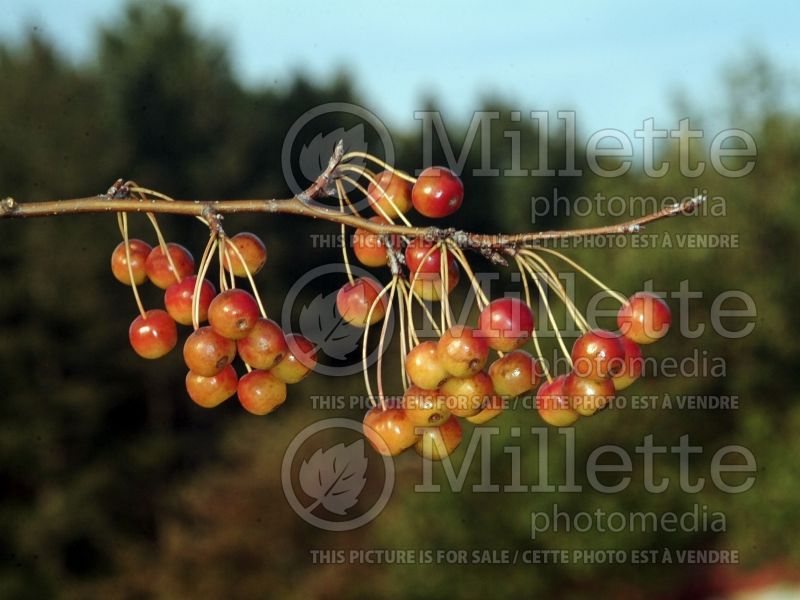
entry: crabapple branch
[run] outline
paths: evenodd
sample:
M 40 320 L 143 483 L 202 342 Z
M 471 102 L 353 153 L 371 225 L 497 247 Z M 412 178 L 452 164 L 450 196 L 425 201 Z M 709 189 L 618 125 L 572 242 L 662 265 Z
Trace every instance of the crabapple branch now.
M 106 193 L 95 196 L 63 200 L 20 203 L 10 197 L 0 200 L 0 219 L 27 218 L 86 213 L 151 213 L 194 216 L 208 219 L 209 215 L 248 213 L 288 214 L 328 221 L 365 230 L 378 235 L 400 234 L 412 238 L 424 238 L 429 241 L 450 241 L 459 247 L 477 250 L 495 263 L 506 263 L 501 253 L 513 255 L 516 248 L 536 245 L 541 241 L 591 236 L 613 235 L 637 233 L 646 225 L 668 217 L 691 213 L 707 199 L 705 195 L 696 196 L 642 217 L 613 225 L 579 229 L 540 231 L 512 234 L 489 234 L 468 232 L 452 228 L 418 227 L 375 222 L 358 215 L 326 207 L 314 201 L 334 194 L 331 183 L 342 177 L 340 168 L 343 155 L 343 145 L 339 142 L 326 168 L 307 189 L 293 197 L 284 199 L 178 200 L 169 200 L 162 198 L 135 198 L 126 185 L 118 182 Z

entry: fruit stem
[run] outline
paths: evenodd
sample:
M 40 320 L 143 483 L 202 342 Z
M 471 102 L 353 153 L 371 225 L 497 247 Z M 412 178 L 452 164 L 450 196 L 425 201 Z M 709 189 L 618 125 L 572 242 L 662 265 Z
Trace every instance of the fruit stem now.
M 345 162 L 353 158 L 364 158 L 379 166 L 383 169 L 391 172 L 401 178 L 413 184 L 416 183 L 416 178 L 405 172 L 395 168 L 385 162 L 370 154 L 359 151 L 350 151 L 342 157 L 342 162 Z
M 133 271 L 131 261 L 127 214 L 123 212 L 121 219 L 121 225 L 125 250 L 128 272 L 135 301 L 142 317 L 146 319 L 146 313 L 138 291 L 138 287 L 134 279 Z
M 369 379 L 369 373 L 367 357 L 367 345 L 370 327 L 370 322 L 376 306 L 381 300 L 383 296 L 393 289 L 397 283 L 397 279 L 395 276 L 388 286 L 383 288 L 378 294 L 375 299 L 371 304 L 366 317 L 365 329 L 363 338 L 362 351 L 362 362 L 365 384 L 370 402 L 374 408 L 377 406 Z M 383 401 L 381 397 L 382 405 Z
M 552 377 L 549 369 L 543 355 L 536 330 L 535 326 L 531 333 L 535 350 L 541 366 L 548 382 L 552 382 Z M 523 266 L 521 258 L 515 254 L 514 259 L 518 267 L 523 285 L 527 307 L 532 307 L 530 288 L 527 275 Z

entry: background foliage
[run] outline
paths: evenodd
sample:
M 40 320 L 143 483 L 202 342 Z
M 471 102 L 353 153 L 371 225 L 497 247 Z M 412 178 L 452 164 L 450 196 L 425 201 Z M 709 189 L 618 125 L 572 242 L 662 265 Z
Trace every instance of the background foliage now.
M 781 79 L 757 56 L 728 73 L 730 106 L 713 117 L 750 131 L 758 141 L 758 166 L 747 178 L 730 180 L 708 174 L 689 182 L 674 171 L 658 181 L 635 174 L 608 181 L 580 178 L 472 178 L 469 174 L 479 163 L 480 141 L 474 145 L 464 174 L 468 197 L 457 224 L 469 230 L 514 231 L 530 221 L 531 196 L 561 194 L 681 195 L 703 187 L 726 199 L 727 216 L 660 223 L 651 230 L 740 234 L 740 249 L 578 251 L 571 253 L 617 288 L 630 293 L 652 278 L 656 289 L 676 289 L 682 280 L 704 293 L 690 314 L 707 324 L 711 300 L 722 290 L 742 289 L 754 297 L 759 311 L 755 333 L 735 341 L 708 332 L 694 341 L 674 335 L 654 351 L 659 356 L 689 357 L 694 350 L 725 359 L 728 376 L 642 380 L 632 394 L 729 394 L 739 396 L 740 409 L 732 411 L 612 411 L 580 424 L 577 465 L 599 444 L 613 441 L 631 450 L 649 433 L 669 445 L 685 434 L 708 450 L 695 474 L 707 476 L 708 453 L 731 442 L 746 445 L 759 461 L 757 485 L 745 495 L 723 495 L 709 487 L 697 495 L 643 493 L 640 462 L 626 494 L 482 494 L 470 492 L 474 472 L 460 493 L 414 494 L 419 475 L 416 456 L 401 457 L 396 493 L 380 519 L 350 534 L 332 535 L 307 526 L 290 511 L 279 485 L 280 460 L 292 435 L 319 417 L 308 399 L 324 386 L 345 395 L 361 392 L 360 377 L 326 382 L 315 376 L 292 388 L 288 404 L 267 419 L 248 416 L 234 403 L 207 412 L 185 398 L 181 353 L 147 365 L 130 351 L 125 334 L 135 310 L 128 290 L 112 281 L 107 259 L 119 236 L 112 218 L 89 216 L 0 223 L 0 595 L 5 598 L 172 597 L 256 598 L 469 596 L 482 589 L 503 596 L 520 591 L 570 597 L 704 596 L 728 569 L 626 565 L 472 566 L 312 565 L 310 548 L 724 548 L 740 550 L 739 573 L 778 564 L 793 572 L 800 558 L 794 532 L 800 525 L 796 499 L 796 461 L 800 454 L 800 408 L 794 384 L 800 331 L 795 311 L 800 288 L 791 260 L 799 253 L 800 201 L 795 168 L 800 152 L 799 115 L 784 107 Z M 233 76 L 224 45 L 191 29 L 178 8 L 132 5 L 121 19 L 98 34 L 96 61 L 72 65 L 58 56 L 46 40 L 34 37 L 21 46 L 0 46 L 0 192 L 26 201 L 95 194 L 123 175 L 178 197 L 262 197 L 285 194 L 279 149 L 289 127 L 302 112 L 328 101 L 359 102 L 354 85 L 345 75 L 323 84 L 298 77 L 290 87 L 247 89 Z M 563 510 L 683 511 L 698 503 L 728 516 L 725 534 L 546 534 L 530 540 L 530 511 L 550 509 L 555 502 Z M 248 228 L 267 239 L 271 262 L 259 278 L 267 305 L 276 311 L 299 271 L 339 258 L 335 250 L 311 247 L 309 234 L 334 231 L 334 226 L 284 217 L 229 219 L 229 229 Z M 412 170 L 421 164 L 419 132 L 394 131 L 399 165 Z M 200 250 L 204 232 L 188 219 L 166 218 L 168 236 Z M 495 127 L 493 165 L 501 169 L 510 164 L 502 123 Z M 537 415 L 520 410 L 500 417 L 499 427 L 539 425 Z M 579 226 L 595 221 L 558 216 L 536 221 L 534 227 Z M 551 472 L 562 472 L 560 443 L 551 436 Z M 537 447 L 523 443 L 523 465 L 536 464 Z M 501 451 L 493 462 L 500 481 L 509 479 Z M 711 107 L 687 107 L 686 114 L 701 122 Z M 675 477 L 678 462 L 665 460 L 658 474 Z M 534 163 L 536 142 L 527 143 L 522 163 Z M 523 122 L 523 140 L 536 140 L 536 128 Z M 508 118 L 509 108 L 498 102 L 486 105 Z M 555 137 L 550 156 L 564 156 Z

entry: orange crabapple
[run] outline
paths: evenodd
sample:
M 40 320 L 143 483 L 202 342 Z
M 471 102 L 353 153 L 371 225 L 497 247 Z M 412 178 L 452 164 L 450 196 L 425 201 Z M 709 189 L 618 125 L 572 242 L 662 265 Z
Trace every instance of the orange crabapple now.
M 646 292 L 637 292 L 629 298 L 627 302 L 620 308 L 617 318 L 617 322 L 620 333 L 638 344 L 650 344 L 660 339 L 666 335 L 671 324 L 671 312 L 666 303 L 656 295 Z
M 244 362 L 256 369 L 270 369 L 282 360 L 288 352 L 288 348 L 284 332 L 274 320 L 262 319 L 257 320 L 253 328 L 246 337 L 239 339 L 236 343 L 239 355 Z
M 537 386 L 541 376 L 540 367 L 537 360 L 527 352 L 520 350 L 515 350 L 492 362 L 488 371 L 496 393 L 502 396 L 515 397 L 527 393 Z
M 183 354 L 185 362 L 190 371 L 205 377 L 210 377 L 219 373 L 232 362 L 236 355 L 236 342 L 218 334 L 209 325 L 199 328 L 187 337 L 183 349 Z
M 402 401 L 402 405 L 408 418 L 414 426 L 428 426 L 440 424 L 450 416 L 450 412 L 446 404 L 444 396 L 437 390 L 424 389 L 417 386 L 412 385 L 405 391 Z
M 313 369 L 317 365 L 316 356 L 316 350 L 314 344 L 309 340 L 303 336 L 298 334 L 287 334 L 285 338 L 288 350 L 287 354 L 269 371 L 276 377 L 288 384 L 293 384 L 297 383 L 306 377 Z
M 451 215 L 459 209 L 463 202 L 464 192 L 463 184 L 458 176 L 447 168 L 434 166 L 423 169 L 412 189 L 411 198 L 414 208 L 422 215 L 432 218 L 441 218 Z
M 152 247 L 144 241 L 137 239 L 129 239 L 128 244 L 130 256 L 130 265 L 133 276 L 133 282 L 137 285 L 141 285 L 147 280 L 146 261 L 148 256 L 152 250 Z M 131 281 L 125 243 L 123 240 L 114 250 L 111 257 L 111 267 L 113 275 L 117 280 L 126 285 L 131 285 Z
M 481 311 L 478 322 L 478 328 L 482 335 L 486 337 L 488 345 L 495 350 L 503 352 L 509 352 L 522 346 L 529 340 L 534 327 L 534 317 L 529 306 L 517 298 L 503 297 L 492 301 Z
M 544 382 L 540 387 L 536 396 L 536 404 L 538 412 L 543 421 L 550 425 L 557 427 L 565 427 L 574 424 L 581 416 L 577 411 L 573 409 L 566 394 L 564 392 L 564 383 L 566 379 L 566 375 L 562 375 L 555 378 L 550 382 Z
M 189 251 L 182 245 L 175 243 L 166 243 L 167 251 L 175 267 L 174 271 L 167 256 L 162 250 L 160 245 L 155 246 L 148 255 L 145 265 L 147 275 L 151 282 L 159 288 L 164 289 L 190 275 L 194 272 L 194 259 Z
M 623 368 L 611 378 L 617 392 L 628 387 L 641 376 L 643 369 L 643 358 L 641 349 L 639 345 L 625 336 L 619 338 L 624 350 Z
M 485 339 L 477 335 L 475 330 L 469 327 L 461 325 L 456 325 L 444 332 L 439 341 L 437 347 L 438 356 L 441 363 L 450 375 L 457 377 L 467 377 L 481 371 L 487 360 L 489 349 Z
M 602 380 L 611 378 L 622 369 L 625 353 L 618 334 L 599 329 L 586 332 L 575 341 L 571 353 L 573 364 L 573 370 L 578 376 L 591 379 Z
M 480 371 L 472 375 L 464 377 L 452 377 L 446 380 L 438 390 L 444 397 L 446 406 L 453 415 L 460 417 L 468 417 L 478 414 L 495 393 L 491 378 L 484 372 Z
M 447 420 L 437 427 L 426 427 L 417 441 L 414 446 L 415 451 L 421 456 L 429 460 L 440 460 L 449 455 L 458 447 L 462 439 L 462 428 L 458 418 L 455 416 L 450 416 Z
M 231 248 L 226 246 L 227 255 L 224 261 L 225 268 L 234 275 L 238 277 L 247 277 L 247 269 L 252 276 L 259 272 L 264 266 L 267 260 L 267 253 L 266 248 L 262 240 L 254 234 L 249 232 L 240 232 L 230 238 L 230 242 L 234 245 L 241 255 L 244 260 L 244 265 L 235 251 Z
M 395 402 L 387 401 L 384 409 L 380 404 L 368 410 L 363 419 L 363 431 L 365 436 L 375 450 L 379 453 L 386 456 L 396 456 L 413 445 L 419 439 L 415 431 L 415 426 L 404 409 Z
M 193 275 L 183 278 L 181 282 L 170 285 L 166 290 L 164 300 L 166 310 L 177 323 L 184 325 L 193 325 L 193 302 L 197 276 Z M 203 323 L 207 318 L 209 305 L 216 295 L 216 288 L 209 280 L 205 279 L 201 282 L 198 303 L 198 322 Z
M 413 383 L 420 388 L 431 390 L 437 389 L 450 375 L 439 359 L 437 347 L 437 343 L 432 341 L 425 341 L 412 348 L 406 357 L 405 364 L 406 372 Z
M 239 379 L 237 393 L 241 405 L 249 412 L 256 415 L 265 415 L 273 411 L 284 402 L 287 396 L 286 384 L 270 372 L 262 370 L 254 370 Z
M 388 305 L 388 300 L 385 294 L 378 301 L 378 297 L 383 289 L 380 283 L 370 277 L 360 277 L 351 282 L 346 282 L 337 293 L 336 302 L 337 309 L 344 320 L 352 325 L 359 327 L 365 327 L 369 318 L 369 324 L 373 324 L 381 320 L 385 316 Z M 372 312 L 370 316 L 370 310 L 373 305 Z
M 573 372 L 567 375 L 564 381 L 563 390 L 572 408 L 583 416 L 590 416 L 599 410 L 607 406 L 615 397 L 615 387 L 611 379 L 597 380 L 580 376 Z
M 246 337 L 255 325 L 260 316 L 259 307 L 254 297 L 248 292 L 242 289 L 234 288 L 222 292 L 213 299 L 209 306 L 208 313 L 208 319 L 211 326 L 218 334 L 232 340 L 238 340 Z
M 233 396 L 237 392 L 238 378 L 233 365 L 228 365 L 217 374 L 209 377 L 205 377 L 191 371 L 187 373 L 185 383 L 188 394 L 195 403 L 204 408 L 213 408 Z
M 484 404 L 481 409 L 477 414 L 467 417 L 466 420 L 477 425 L 482 425 L 501 414 L 505 408 L 506 400 L 499 395 L 495 394 L 490 397 Z
M 411 196 L 412 184 L 398 175 L 386 170 L 377 175 L 374 182 L 369 184 L 367 197 L 370 205 L 378 216 L 385 216 L 393 219 L 400 213 L 407 213 L 412 208 Z
M 365 229 L 357 228 L 353 236 L 352 243 L 353 252 L 358 260 L 364 265 L 370 267 L 378 267 L 387 265 L 389 259 L 386 239 L 388 239 L 392 247 L 395 251 L 399 251 L 401 246 L 398 237 L 394 235 L 385 236 L 371 232 Z M 368 220 L 374 223 L 384 225 L 388 224 L 387 220 L 379 216 L 373 216 Z

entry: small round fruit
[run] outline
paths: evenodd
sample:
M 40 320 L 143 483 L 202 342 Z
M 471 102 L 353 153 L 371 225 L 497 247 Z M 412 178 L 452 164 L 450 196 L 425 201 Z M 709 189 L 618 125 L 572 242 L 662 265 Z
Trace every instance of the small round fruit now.
M 580 414 L 572 408 L 566 395 L 563 389 L 566 376 L 562 375 L 555 378 L 550 382 L 544 382 L 540 387 L 537 393 L 536 400 L 537 409 L 542 420 L 551 425 L 557 427 L 564 427 L 572 425 L 580 418 Z
M 375 183 L 370 183 L 368 190 L 368 202 L 377 215 L 392 218 L 396 217 L 400 213 L 407 213 L 412 208 L 411 197 L 411 183 L 389 171 L 382 171 L 375 179 Z
M 612 377 L 612 381 L 617 391 L 625 389 L 641 376 L 643 369 L 643 364 L 644 360 L 640 346 L 625 336 L 620 336 L 620 341 L 623 346 L 625 353 L 622 370 Z
M 526 393 L 537 387 L 540 377 L 540 368 L 536 359 L 526 352 L 521 350 L 515 350 L 494 361 L 490 366 L 488 372 L 493 384 L 496 393 L 502 396 L 515 397 Z
M 440 361 L 438 355 L 436 342 L 430 341 L 425 341 L 414 347 L 406 356 L 405 367 L 407 373 L 413 384 L 423 389 L 436 390 L 450 375 Z
M 356 258 L 364 265 L 370 267 L 377 267 L 386 265 L 389 259 L 386 241 L 388 239 L 392 247 L 398 252 L 400 248 L 400 243 L 397 237 L 393 235 L 387 236 L 380 235 L 358 227 L 353 235 L 352 246 Z M 384 225 L 389 223 L 385 219 L 379 216 L 375 216 L 368 219 L 374 223 Z
M 418 274 L 412 285 L 413 291 L 423 300 L 434 302 L 441 300 L 443 296 L 442 289 L 442 279 L 439 273 L 425 273 L 423 274 Z M 457 265 L 451 265 L 448 270 L 448 276 L 447 295 L 455 288 L 459 281 L 460 277 L 460 272 Z
M 186 376 L 185 382 L 187 391 L 191 399 L 200 406 L 206 408 L 212 408 L 220 404 L 235 394 L 237 389 L 238 379 L 234 366 L 228 365 L 219 374 L 209 377 L 205 377 L 189 371 Z
M 211 377 L 219 373 L 232 362 L 236 355 L 236 346 L 235 342 L 216 333 L 211 327 L 206 326 L 198 329 L 188 336 L 184 345 L 183 354 L 185 362 L 190 371 L 205 377 Z
M 259 307 L 254 297 L 245 290 L 235 288 L 223 292 L 216 296 L 211 303 L 208 310 L 208 319 L 211 326 L 218 334 L 229 339 L 238 340 L 247 336 L 259 318 Z
M 175 243 L 166 244 L 168 253 L 174 263 L 176 271 L 174 271 L 167 256 L 163 252 L 160 245 L 155 246 L 148 255 L 145 265 L 147 276 L 153 284 L 162 289 L 166 289 L 171 285 L 194 273 L 195 262 L 191 254 L 183 245 Z
M 449 455 L 457 448 L 461 441 L 462 437 L 462 430 L 461 425 L 457 417 L 452 416 L 438 427 L 431 427 L 425 428 L 421 436 L 417 441 L 414 446 L 415 451 L 420 455 L 430 460 L 440 460 Z
M 669 308 L 663 300 L 653 294 L 645 292 L 638 292 L 629 298 L 627 303 L 620 308 L 617 318 L 617 323 L 621 334 L 638 344 L 650 344 L 660 339 L 666 335 L 671 324 L 671 313 Z
M 242 256 L 244 260 L 244 265 L 235 251 L 229 247 L 226 248 L 228 255 L 224 262 L 226 269 L 238 277 L 247 277 L 247 271 L 245 265 L 252 276 L 262 269 L 267 260 L 267 253 L 265 245 L 259 237 L 252 233 L 246 232 L 242 232 L 233 236 L 230 240 Z
M 144 241 L 137 239 L 129 239 L 130 257 L 130 264 L 133 275 L 133 280 L 137 286 L 144 283 L 147 279 L 146 262 L 148 256 L 152 250 L 152 247 Z M 120 242 L 113 252 L 111 258 L 111 267 L 113 275 L 117 280 L 126 285 L 131 285 L 131 281 L 125 245 L 125 242 Z
M 450 375 L 457 377 L 468 377 L 481 371 L 487 360 L 489 349 L 485 339 L 476 335 L 476 331 L 469 327 L 461 325 L 456 325 L 447 330 L 440 339 L 437 346 L 437 350 L 440 362 Z
M 624 350 L 618 334 L 602 330 L 590 330 L 575 341 L 572 349 L 571 356 L 573 363 L 573 370 L 578 376 L 598 380 L 608 379 L 618 373 L 623 368 Z
M 365 436 L 374 449 L 379 453 L 386 456 L 397 456 L 415 443 L 417 439 L 414 425 L 407 415 L 403 408 L 388 402 L 385 409 L 379 405 L 370 409 L 365 415 L 363 421 L 363 431 Z
M 374 324 L 384 318 L 388 304 L 388 300 L 385 293 L 379 300 L 377 300 L 383 288 L 378 282 L 369 277 L 362 277 L 346 283 L 342 286 L 337 294 L 336 301 L 337 309 L 344 320 L 352 325 L 359 327 L 366 327 L 369 317 L 369 324 Z M 370 316 L 370 310 L 374 303 L 374 307 Z
M 439 275 L 441 268 L 441 248 L 436 243 L 427 241 L 420 238 L 414 238 L 407 244 L 405 252 L 405 257 L 410 280 L 416 275 L 418 277 L 423 274 L 434 274 Z M 452 253 L 448 252 L 448 268 L 455 271 L 458 267 L 456 260 Z
M 285 335 L 277 323 L 269 319 L 259 319 L 246 337 L 241 339 L 236 342 L 239 355 L 245 363 L 256 369 L 271 369 L 285 357 L 288 351 Z
M 317 363 L 315 356 L 316 351 L 313 343 L 303 336 L 298 334 L 290 334 L 285 337 L 288 351 L 284 358 L 271 369 L 271 373 L 289 385 L 297 383 L 307 376 L 313 369 Z
M 436 390 L 428 390 L 412 385 L 406 391 L 403 397 L 402 404 L 408 418 L 414 426 L 435 426 L 441 424 L 450 416 L 450 412 L 446 405 L 444 397 Z
M 495 300 L 488 304 L 481 312 L 478 323 L 478 327 L 492 349 L 502 352 L 509 352 L 521 347 L 530 339 L 534 326 L 534 318 L 530 307 L 519 299 L 504 297 Z
M 487 374 L 481 371 L 467 377 L 452 377 L 446 380 L 439 391 L 444 397 L 447 408 L 453 415 L 461 417 L 469 417 L 479 413 L 495 394 L 491 379 Z
M 613 382 L 608 379 L 600 381 L 578 376 L 574 371 L 566 376 L 563 386 L 563 391 L 566 396 L 571 407 L 583 416 L 590 416 L 599 410 L 607 406 L 615 397 L 615 388 Z
M 411 196 L 414 207 L 418 212 L 427 217 L 436 218 L 441 218 L 452 214 L 458 210 L 463 202 L 464 192 L 463 184 L 458 176 L 447 168 L 441 167 L 430 167 L 422 171 L 412 189 Z
M 181 282 L 170 285 L 165 292 L 165 307 L 172 318 L 178 323 L 184 325 L 192 325 L 193 299 L 197 281 L 197 276 L 184 277 Z M 209 305 L 216 295 L 216 288 L 209 280 L 205 279 L 201 282 L 198 303 L 198 322 L 202 324 L 207 318 Z
M 466 420 L 477 425 L 482 425 L 501 414 L 505 407 L 506 401 L 500 396 L 495 394 L 485 403 L 480 412 L 472 416 L 466 417 Z
M 149 359 L 156 359 L 165 355 L 173 349 L 177 342 L 177 328 L 175 323 L 169 315 L 162 309 L 147 310 L 144 316 L 140 315 L 131 323 L 129 330 L 129 340 L 134 350 L 139 356 Z
M 284 402 L 287 396 L 286 384 L 268 371 L 254 370 L 240 378 L 237 389 L 238 398 L 242 406 L 249 412 L 256 415 L 265 415 L 273 411 Z

